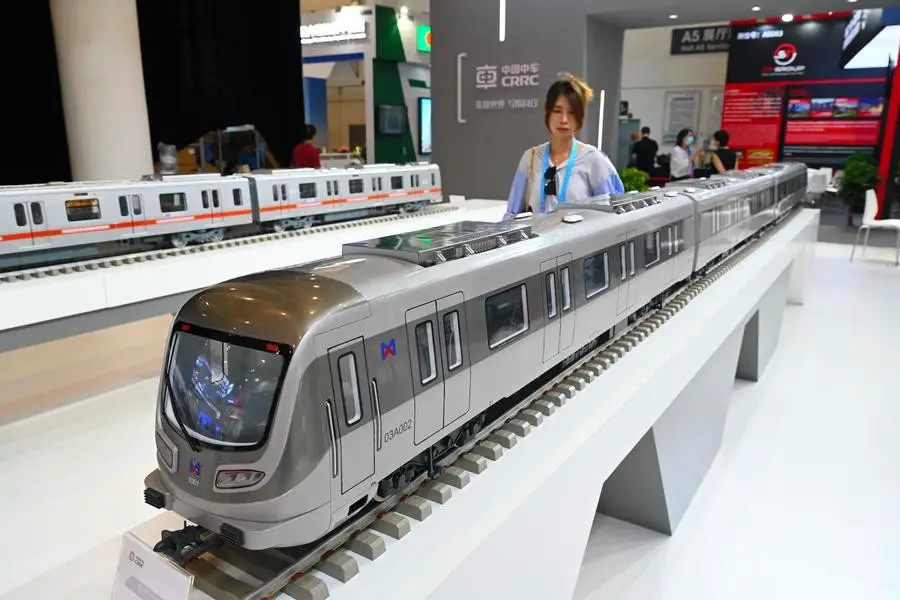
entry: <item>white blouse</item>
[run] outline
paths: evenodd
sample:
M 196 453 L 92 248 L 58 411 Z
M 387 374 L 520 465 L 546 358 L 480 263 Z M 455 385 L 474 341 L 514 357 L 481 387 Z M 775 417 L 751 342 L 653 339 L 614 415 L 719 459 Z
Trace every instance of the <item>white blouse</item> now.
M 691 175 L 691 160 L 686 149 L 677 145 L 672 148 L 670 155 L 670 172 L 672 178 L 676 178 L 685 177 Z

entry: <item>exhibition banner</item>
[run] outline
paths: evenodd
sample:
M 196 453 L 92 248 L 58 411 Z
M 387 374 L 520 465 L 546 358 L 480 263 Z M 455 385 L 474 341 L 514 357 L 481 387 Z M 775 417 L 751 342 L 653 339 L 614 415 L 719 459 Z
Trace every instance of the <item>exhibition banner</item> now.
M 722 115 L 722 128 L 730 133 L 732 148 L 742 151 L 741 168 L 784 159 L 807 162 L 811 166 L 839 166 L 846 156 L 856 151 L 872 151 L 879 145 L 886 95 L 886 68 L 843 69 L 845 34 L 849 23 L 847 18 L 791 23 L 770 23 L 733 26 Z

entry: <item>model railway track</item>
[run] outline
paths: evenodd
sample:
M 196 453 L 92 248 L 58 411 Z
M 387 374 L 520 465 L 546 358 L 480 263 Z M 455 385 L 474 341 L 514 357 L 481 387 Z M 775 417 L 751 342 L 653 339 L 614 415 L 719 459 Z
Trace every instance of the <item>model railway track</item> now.
M 209 252 L 246 245 L 281 241 L 289 238 L 373 225 L 408 219 L 431 216 L 457 210 L 456 206 L 442 205 L 436 206 L 415 212 L 389 215 L 322 225 L 304 229 L 265 234 L 253 235 L 177 248 L 158 249 L 136 253 L 111 255 L 106 257 L 0 273 L 0 284 L 17 282 L 100 270 L 205 252 Z
M 214 600 L 273 600 L 281 594 L 296 600 L 323 600 L 329 597 L 328 586 L 315 571 L 345 583 L 360 571 L 355 554 L 373 561 L 387 550 L 383 536 L 399 540 L 411 530 L 410 520 L 423 521 L 432 513 L 431 503 L 444 504 L 469 483 L 472 477 L 481 473 L 563 406 L 577 394 L 683 309 L 703 291 L 742 261 L 791 220 L 795 210 L 757 237 L 737 248 L 705 274 L 673 291 L 658 309 L 652 311 L 607 342 L 574 361 L 533 393 L 528 394 L 489 423 L 464 445 L 451 451 L 436 462 L 443 470 L 435 480 L 423 474 L 412 481 L 400 494 L 374 504 L 318 542 L 300 547 L 253 551 L 237 548 L 221 541 L 217 533 L 205 532 L 214 546 L 198 556 L 189 559 L 181 566 L 195 575 L 195 587 Z

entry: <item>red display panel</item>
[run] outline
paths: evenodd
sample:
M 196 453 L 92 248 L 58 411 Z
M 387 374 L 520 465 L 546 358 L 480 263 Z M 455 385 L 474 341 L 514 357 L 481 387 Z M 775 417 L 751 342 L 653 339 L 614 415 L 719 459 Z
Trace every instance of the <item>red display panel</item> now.
M 860 120 L 848 121 L 826 120 L 805 120 L 803 121 L 788 121 L 785 133 L 784 145 L 811 146 L 876 146 L 878 143 L 881 121 L 873 120 L 864 121 Z
M 725 89 L 722 113 L 722 129 L 728 132 L 730 136 L 729 146 L 742 152 L 739 168 L 770 163 L 777 160 L 782 121 L 782 109 L 785 90 L 784 86 L 761 86 L 757 84 L 728 84 Z

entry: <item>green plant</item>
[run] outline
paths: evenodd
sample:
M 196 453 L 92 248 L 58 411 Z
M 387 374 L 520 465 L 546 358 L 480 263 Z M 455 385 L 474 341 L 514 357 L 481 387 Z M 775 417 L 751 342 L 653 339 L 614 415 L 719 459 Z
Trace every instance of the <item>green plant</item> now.
M 649 175 L 645 172 L 634 167 L 628 167 L 618 172 L 626 192 L 635 191 L 646 191 L 649 187 L 647 183 L 649 179 Z
M 864 211 L 866 192 L 871 189 L 875 189 L 879 184 L 878 168 L 870 154 L 862 153 L 855 153 L 846 160 L 843 177 L 840 182 L 840 194 L 850 209 L 850 213 L 860 213 Z

